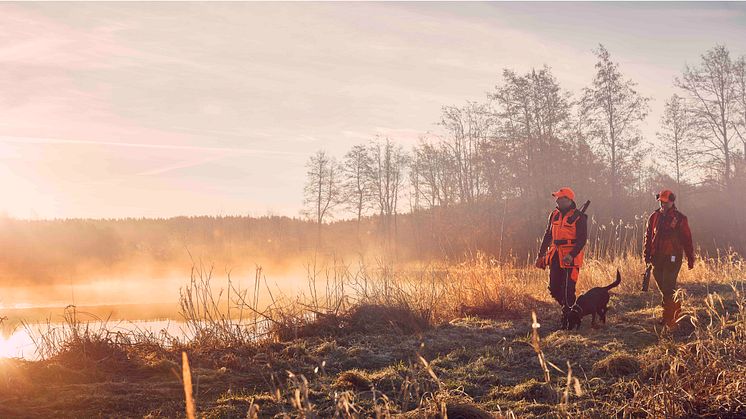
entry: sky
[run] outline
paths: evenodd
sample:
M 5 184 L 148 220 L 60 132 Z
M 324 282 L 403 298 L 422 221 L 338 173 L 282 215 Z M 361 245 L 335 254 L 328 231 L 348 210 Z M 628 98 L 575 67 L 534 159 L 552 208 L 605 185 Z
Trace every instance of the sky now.
M 640 93 L 653 98 L 650 115 L 641 129 L 647 140 L 653 140 L 665 99 L 676 92 L 672 82 L 687 64 L 697 64 L 700 55 L 717 44 L 726 44 L 734 57 L 746 53 L 746 3 L 213 3 L 0 3 L 0 213 L 17 218 L 76 218 L 167 217 L 183 215 L 300 215 L 306 159 L 320 148 L 340 158 L 352 146 L 384 135 L 409 147 L 428 131 L 437 131 L 441 107 L 485 100 L 506 67 L 521 73 L 548 64 L 563 87 L 576 95 L 593 80 L 594 48 L 603 43 L 626 76 L 637 82 Z

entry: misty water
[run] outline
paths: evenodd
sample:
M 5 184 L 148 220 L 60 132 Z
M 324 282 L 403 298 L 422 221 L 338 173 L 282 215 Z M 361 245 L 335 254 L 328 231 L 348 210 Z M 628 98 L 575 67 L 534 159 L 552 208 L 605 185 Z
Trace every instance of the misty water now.
M 0 287 L 0 358 L 21 358 L 29 360 L 39 359 L 36 342 L 44 335 L 63 333 L 68 326 L 66 321 L 74 307 L 77 321 L 92 331 L 104 330 L 108 333 L 127 335 L 145 333 L 165 342 L 169 339 L 189 340 L 193 337 L 181 313 L 179 304 L 180 292 L 190 282 L 179 278 L 170 277 L 158 279 L 112 279 L 92 281 L 87 283 L 53 287 Z M 289 273 L 285 272 L 274 280 L 268 278 L 262 281 L 258 301 L 260 309 L 269 303 L 267 288 L 271 289 L 274 296 L 303 294 L 306 283 L 303 272 Z M 212 293 L 220 302 L 222 311 L 227 307 L 227 279 L 215 278 L 211 282 Z M 247 274 L 243 276 L 237 275 L 231 278 L 233 289 L 245 290 L 254 288 L 254 278 Z
M 65 323 L 59 322 L 57 323 L 43 323 L 25 324 L 8 327 L 3 326 L 0 336 L 0 358 L 21 358 L 29 360 L 39 359 L 36 344 L 43 334 L 49 333 L 50 329 L 61 333 L 65 327 Z M 152 333 L 155 337 L 164 336 L 175 337 L 181 339 L 189 338 L 190 334 L 184 322 L 172 319 L 158 319 L 156 320 L 124 320 L 103 322 L 99 321 L 84 321 L 83 327 L 94 331 L 104 329 L 111 333 L 121 333 L 125 335 L 132 333 Z
M 89 310 L 96 311 L 97 307 L 82 307 L 76 313 L 77 322 L 79 331 L 89 331 L 93 335 L 116 338 L 118 334 L 125 338 L 137 336 L 148 336 L 166 346 L 174 339 L 182 342 L 194 339 L 194 331 L 179 313 L 175 304 L 173 314 L 167 317 L 148 319 L 119 319 L 115 320 L 92 314 Z M 37 350 L 37 345 L 41 340 L 43 336 L 69 336 L 72 329 L 71 324 L 61 315 L 54 315 L 43 321 L 29 322 L 25 321 L 15 322 L 4 322 L 0 327 L 0 358 L 20 358 L 28 360 L 36 360 L 41 358 L 41 354 Z M 242 319 L 232 316 L 231 325 L 238 325 L 251 331 L 257 323 L 255 318 L 251 317 L 248 312 L 244 310 Z M 151 311 L 163 311 L 163 305 L 154 304 Z M 104 310 L 98 309 L 101 313 L 116 307 L 106 305 Z M 147 308 L 147 305 L 137 305 L 137 309 Z M 54 308 L 55 313 L 65 308 Z M 68 307 L 68 314 L 72 312 Z

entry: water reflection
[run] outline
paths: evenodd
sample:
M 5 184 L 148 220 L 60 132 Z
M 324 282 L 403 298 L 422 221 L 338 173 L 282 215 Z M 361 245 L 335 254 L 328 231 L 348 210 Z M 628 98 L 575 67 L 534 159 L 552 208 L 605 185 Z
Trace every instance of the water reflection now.
M 3 325 L 0 335 L 0 358 L 20 358 L 28 360 L 35 360 L 39 358 L 37 351 L 36 342 L 39 342 L 42 335 L 48 333 L 52 330 L 59 332 L 68 326 L 64 323 L 40 323 L 10 326 Z M 171 319 L 158 319 L 154 320 L 133 320 L 111 322 L 97 321 L 83 321 L 83 327 L 87 327 L 90 331 L 106 330 L 111 333 L 121 333 L 125 335 L 133 333 L 147 333 L 157 338 L 163 338 L 167 337 L 181 339 L 188 339 L 192 337 L 184 321 Z
M 177 278 L 100 280 L 83 284 L 76 284 L 67 289 L 62 285 L 40 287 L 0 287 L 0 317 L 0 340 L 0 358 L 22 358 L 28 360 L 38 360 L 37 345 L 41 337 L 53 333 L 61 336 L 69 326 L 65 321 L 66 316 L 65 293 L 70 297 L 66 301 L 77 301 L 76 320 L 92 331 L 105 330 L 109 333 L 133 334 L 147 334 L 164 343 L 170 339 L 187 340 L 194 338 L 193 333 L 180 315 L 178 299 L 180 292 L 189 282 L 182 277 Z M 230 296 L 235 299 L 237 293 L 245 293 L 246 304 L 254 305 L 261 311 L 276 299 L 289 296 L 298 297 L 310 292 L 306 273 L 301 271 L 288 271 L 269 280 L 262 274 L 260 282 L 255 282 L 258 277 L 247 274 L 232 276 Z M 221 312 L 230 313 L 236 322 L 247 325 L 252 321 L 244 318 L 248 312 L 234 309 L 228 310 L 229 305 L 235 306 L 236 301 L 228 302 L 228 283 L 226 277 L 212 280 L 210 287 L 213 295 L 218 301 Z M 322 290 L 328 288 L 327 281 L 319 281 L 316 285 Z

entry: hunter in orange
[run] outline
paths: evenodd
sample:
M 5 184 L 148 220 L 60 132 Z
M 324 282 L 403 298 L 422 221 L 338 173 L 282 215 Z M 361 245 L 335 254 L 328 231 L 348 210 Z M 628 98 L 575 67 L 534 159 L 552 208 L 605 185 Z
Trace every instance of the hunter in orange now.
M 678 274 L 681 267 L 684 255 L 686 256 L 688 269 L 693 269 L 695 260 L 692 237 L 687 217 L 679 211 L 675 204 L 676 196 L 671 190 L 663 190 L 655 196 L 661 207 L 650 215 L 643 242 L 643 255 L 646 263 L 653 265 L 653 274 L 662 296 L 663 316 L 659 323 L 670 328 L 675 327 L 680 314 L 681 302 L 675 298 Z
M 581 211 L 577 209 L 574 191 L 568 187 L 564 187 L 551 194 L 556 200 L 557 207 L 550 213 L 548 224 L 539 251 L 536 262 L 537 267 L 543 269 L 548 266 L 550 267 L 549 278 L 549 290 L 552 296 L 562 308 L 562 327 L 566 326 L 565 322 L 566 314 L 575 302 L 576 297 L 575 292 L 579 271 L 583 261 L 583 251 L 587 238 L 587 216 Z

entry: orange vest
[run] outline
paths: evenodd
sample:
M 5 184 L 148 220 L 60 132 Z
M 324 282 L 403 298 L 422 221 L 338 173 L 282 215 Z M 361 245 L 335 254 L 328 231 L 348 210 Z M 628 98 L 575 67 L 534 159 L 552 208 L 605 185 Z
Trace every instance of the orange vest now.
M 551 219 L 552 223 L 551 227 L 552 241 L 546 255 L 546 262 L 548 266 L 551 265 L 552 258 L 557 251 L 561 268 L 579 268 L 583 262 L 583 249 L 576 255 L 571 265 L 567 265 L 561 260 L 574 248 L 577 237 L 577 229 L 576 225 L 579 217 L 577 217 L 571 222 L 569 220 L 577 210 L 572 208 L 563 216 L 559 209 L 555 209 L 552 213 Z M 573 277 L 577 278 L 575 271 Z

